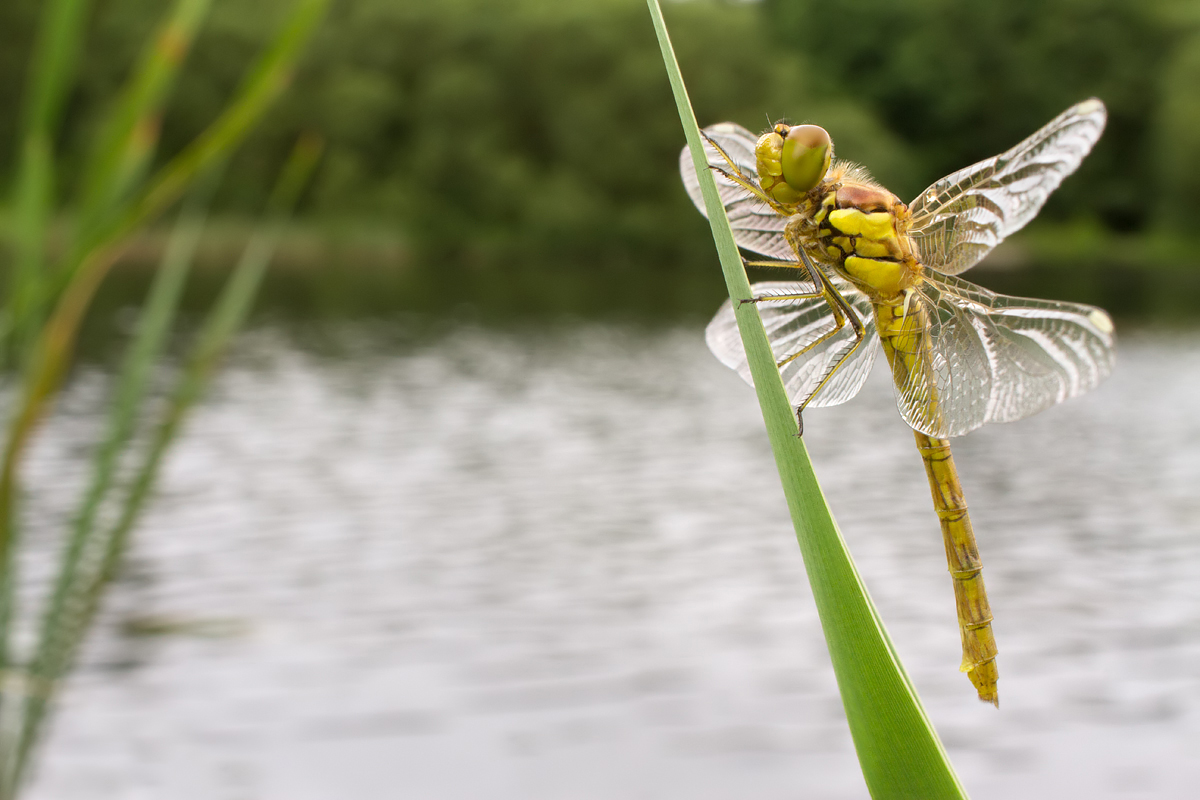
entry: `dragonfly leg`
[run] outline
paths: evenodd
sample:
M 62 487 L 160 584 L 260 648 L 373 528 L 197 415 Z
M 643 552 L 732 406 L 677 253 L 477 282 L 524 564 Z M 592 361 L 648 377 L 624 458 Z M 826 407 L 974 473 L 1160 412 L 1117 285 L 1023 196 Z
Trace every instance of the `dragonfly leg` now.
M 766 300 L 808 300 L 825 296 L 822 291 L 815 291 L 810 293 L 800 293 L 785 295 L 767 295 L 738 300 L 738 307 L 747 303 L 756 303 Z M 797 269 L 807 269 L 802 262 L 795 262 L 775 260 L 750 260 L 742 257 L 743 267 L 767 267 Z
M 797 408 L 798 419 L 809 403 L 837 371 L 862 345 L 865 339 L 865 329 L 861 321 L 840 293 L 822 275 L 821 280 L 826 290 L 825 296 L 835 314 L 835 328 L 816 343 L 823 341 L 831 336 L 848 321 L 855 338 L 853 345 L 828 369 L 817 385 L 804 399 Z
M 865 340 L 865 327 L 857 314 L 824 274 L 812 263 L 799 242 L 789 236 L 789 242 L 799 258 L 796 265 L 804 268 L 817 291 L 772 297 L 766 296 L 743 302 L 756 302 L 772 299 L 783 299 L 810 300 L 820 297 L 826 301 L 834 318 L 833 325 L 828 330 L 796 352 L 776 362 L 776 366 L 780 369 L 816 348 L 834 336 L 849 323 L 854 337 L 854 343 L 824 374 L 817 385 L 796 408 L 798 436 L 802 436 L 803 428 L 802 413 L 809 403 L 843 364 L 855 353 Z
M 858 319 L 841 296 L 817 269 L 811 263 L 801 249 L 796 248 L 801 257 L 803 265 L 815 287 L 819 288 L 818 292 L 798 294 L 793 299 L 814 299 L 818 297 L 825 299 L 834 317 L 833 327 L 798 351 L 777 362 L 777 367 L 781 368 L 820 345 L 839 332 L 849 319 L 852 325 L 861 328 Z M 812 395 L 810 395 L 798 410 L 802 410 Z
M 795 295 L 795 299 L 805 299 L 826 298 L 834 315 L 834 321 L 831 327 L 814 340 L 799 350 L 776 362 L 777 368 L 781 369 L 825 342 L 842 330 L 849 323 L 856 336 L 856 342 L 849 352 L 838 361 L 823 377 L 821 382 L 814 391 L 810 393 L 796 409 L 797 437 L 802 437 L 804 428 L 802 413 L 809 401 L 834 372 L 854 351 L 861 342 L 864 334 L 861 323 L 853 312 L 839 306 L 837 300 L 832 300 L 826 291 L 807 294 Z M 783 298 L 761 298 L 764 299 L 788 299 L 794 296 L 787 296 Z
M 767 295 L 739 300 L 739 307 L 747 303 L 757 303 L 765 301 L 771 301 L 780 300 L 784 301 L 793 300 L 809 300 L 825 297 L 823 290 L 809 293 L 801 293 L 781 295 Z
M 710 164 L 710 169 L 742 187 L 764 202 L 781 215 L 787 216 L 788 212 L 776 201 L 765 193 L 754 180 L 747 176 L 717 142 L 702 132 L 701 133 L 707 144 L 714 148 L 728 166 L 728 169 Z
M 811 351 L 838 333 L 846 324 L 845 318 L 835 313 L 835 320 L 832 327 L 823 333 L 816 339 L 809 343 L 799 350 L 776 362 L 777 368 L 781 368 Z M 817 293 L 816 295 L 810 296 L 804 299 L 813 299 L 816 297 L 824 297 L 824 293 Z
M 743 266 L 748 267 L 790 268 L 793 269 L 805 269 L 805 265 L 801 262 L 795 261 L 767 260 L 750 260 L 743 258 Z
M 774 199 L 769 197 L 751 178 L 746 177 L 735 166 L 734 173 L 717 166 L 710 166 L 710 169 L 730 181 L 740 186 L 758 199 L 767 204 L 780 215 L 785 216 L 790 213 Z
M 741 263 L 745 266 L 781 266 L 794 270 L 807 269 L 801 261 L 782 261 L 778 260 L 752 261 L 747 258 L 743 258 Z

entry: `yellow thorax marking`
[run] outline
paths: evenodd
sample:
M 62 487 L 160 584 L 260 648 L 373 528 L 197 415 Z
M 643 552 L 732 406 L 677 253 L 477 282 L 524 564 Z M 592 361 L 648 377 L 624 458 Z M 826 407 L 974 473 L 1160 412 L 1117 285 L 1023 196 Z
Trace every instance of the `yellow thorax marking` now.
M 891 238 L 894 232 L 892 225 L 893 217 L 891 213 L 885 212 L 864 213 L 857 209 L 839 209 L 829 213 L 829 220 L 832 225 L 841 231 L 853 236 L 862 236 L 870 239 L 879 240 Z
M 891 249 L 887 243 L 883 241 L 879 241 L 863 238 L 858 241 L 855 250 L 859 256 L 871 258 L 887 258 L 891 257 Z
M 855 256 L 849 256 L 845 259 L 844 266 L 846 272 L 868 285 L 881 295 L 890 296 L 902 291 L 904 287 L 904 268 L 900 262 L 889 260 L 880 260 Z

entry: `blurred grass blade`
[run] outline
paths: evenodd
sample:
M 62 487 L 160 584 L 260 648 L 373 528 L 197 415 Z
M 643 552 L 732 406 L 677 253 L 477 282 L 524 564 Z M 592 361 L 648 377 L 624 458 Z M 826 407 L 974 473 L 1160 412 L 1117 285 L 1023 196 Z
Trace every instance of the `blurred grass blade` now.
M 284 27 L 250 72 L 237 96 L 212 125 L 155 176 L 146 192 L 141 195 L 109 235 L 109 241 L 120 237 L 159 213 L 174 200 L 196 173 L 238 144 L 268 106 L 286 87 L 301 49 L 307 42 L 329 4 L 329 0 L 299 0 Z
M 703 142 L 679 70 L 657 0 L 647 0 L 700 184 L 762 411 L 834 667 L 846 714 L 867 786 L 875 800 L 966 798 L 965 794 L 907 676 L 853 562 L 818 485 L 802 440 L 796 436 L 797 426 L 755 305 L 736 302 L 753 295 L 704 153 Z
M 27 137 L 22 144 L 13 207 L 14 251 L 7 296 L 0 325 L 0 368 L 7 366 L 10 354 L 23 352 L 30 339 L 28 319 L 36 315 L 36 306 L 44 280 L 45 264 L 45 246 L 52 214 L 55 165 L 49 137 L 37 134 Z
M 317 137 L 305 136 L 296 145 L 273 192 L 270 204 L 271 218 L 267 227 L 253 237 L 227 282 L 201 330 L 161 422 L 153 435 L 142 464 L 133 478 L 119 515 L 106 537 L 106 547 L 101 567 L 85 591 L 88 615 L 94 611 L 105 583 L 113 576 L 133 525 L 153 486 L 163 455 L 180 428 L 187 412 L 199 398 L 228 342 L 246 317 L 290 215 L 322 152 L 323 144 Z
M 27 371 L 22 377 L 23 391 L 12 419 L 0 468 L 0 563 L 4 562 L 12 542 L 11 510 L 15 497 L 18 463 L 27 442 L 56 390 L 71 356 L 78 328 L 97 288 L 116 257 L 119 240 L 166 209 L 197 175 L 227 155 L 239 144 L 270 103 L 286 86 L 292 67 L 328 4 L 328 0 L 300 0 L 281 31 L 253 68 L 236 97 L 215 122 L 187 148 L 160 171 L 117 223 L 103 233 L 72 275 L 53 313 L 42 329 Z
M 74 597 L 82 575 L 93 573 L 102 556 L 103 542 L 98 548 L 95 534 L 97 514 L 112 485 L 121 454 L 128 448 L 147 389 L 152 368 L 163 351 L 205 224 L 207 208 L 218 183 L 218 169 L 197 183 L 176 222 L 117 379 L 104 438 L 93 460 L 91 482 L 74 519 L 45 612 L 34 652 L 26 673 L 40 686 L 52 686 L 61 679 L 64 662 L 61 654 L 72 651 L 72 643 L 83 635 L 86 620 L 81 617 L 78 599 Z M 22 727 L 36 727 L 46 700 L 37 695 L 26 697 Z
M 19 527 L 15 505 L 19 490 L 19 469 L 23 452 L 59 386 L 70 360 L 79 326 L 99 285 L 119 252 L 118 245 L 125 236 L 163 212 L 197 176 L 229 156 L 288 82 L 294 64 L 328 5 L 328 0 L 298 0 L 283 26 L 249 71 L 241 87 L 227 107 L 196 140 L 158 172 L 113 221 L 100 227 L 76 260 L 67 262 L 62 292 L 44 289 L 58 300 L 46 323 L 39 323 L 35 341 L 27 350 L 0 460 L 0 656 L 6 669 L 0 675 L 12 677 L 8 652 L 11 643 L 15 577 L 13 552 Z M 12 717 L 23 703 L 13 703 L 14 696 L 35 697 L 37 708 L 43 708 L 54 690 L 53 684 L 35 687 L 31 696 L 29 680 L 23 688 L 9 679 L 0 684 L 0 726 L 15 723 L 17 742 L 4 740 L 4 753 L 0 754 L 0 800 L 5 800 L 16 793 L 39 722 L 30 726 Z M 81 618 L 90 619 L 92 612 L 85 610 Z
M 8 294 L 0 323 L 0 369 L 4 366 L 11 347 L 9 337 L 22 323 L 36 299 L 45 265 L 44 248 L 51 216 L 55 175 L 53 141 L 73 80 L 83 29 L 90 3 L 86 0 L 51 0 L 44 5 L 32 59 L 28 85 L 24 95 L 13 198 L 13 264 L 9 279 Z
M 229 340 L 245 319 L 282 234 L 302 191 L 307 184 L 324 148 L 324 142 L 316 135 L 304 135 L 296 144 L 272 193 L 268 208 L 269 222 L 251 241 L 217 301 L 200 334 L 167 416 L 168 422 L 182 417 L 183 412 L 195 401 Z
M 99 135 L 96 147 L 84 172 L 78 209 L 80 226 L 84 242 L 99 219 L 112 214 L 149 161 L 158 138 L 159 119 L 178 73 L 211 4 L 211 0 L 176 0 L 173 9 L 147 47 Z
M 68 265 L 68 277 L 72 282 L 65 294 L 71 295 L 71 288 L 78 297 L 64 297 L 59 307 L 64 313 L 59 323 L 70 327 L 78 322 L 78 308 L 86 306 L 96 285 L 106 272 L 115 255 L 113 247 L 131 232 L 155 218 L 177 198 L 195 176 L 235 149 L 289 81 L 297 59 L 329 4 L 329 0 L 297 0 L 296 5 L 278 34 L 249 71 L 237 93 L 215 121 L 181 152 L 149 179 L 147 187 L 133 198 L 116 218 L 96 232 L 88 241 L 88 249 L 74 268 Z M 79 272 L 90 273 L 78 282 L 73 280 Z
M 4 306 L 0 313 L 0 372 L 7 368 L 10 354 L 24 350 L 31 335 L 19 333 L 36 304 L 46 268 L 44 252 L 54 199 L 55 166 L 53 139 L 72 85 L 80 43 L 89 5 L 88 0 L 49 0 L 43 7 L 30 66 L 29 81 L 24 93 L 13 199 L 13 258 Z M 0 550 L 0 677 L 0 701 L 8 689 L 11 661 L 9 632 L 14 614 L 16 574 L 16 559 L 10 549 Z M 16 510 L 10 501 L 0 509 L 0 530 L 11 531 L 16 526 Z M 0 703 L 0 723 L 12 712 L 11 704 Z M 4 766 L 0 759 L 0 776 Z
M 72 85 L 78 55 L 82 52 L 81 41 L 90 6 L 90 0 L 49 0 L 44 4 L 33 56 L 23 111 L 24 137 L 36 133 L 50 135 L 56 129 Z
M 211 4 L 211 0 L 176 0 L 170 13 L 153 37 L 123 89 L 99 135 L 98 142 L 83 172 L 74 236 L 61 273 L 55 277 L 59 285 L 70 280 L 86 257 L 103 238 L 106 227 L 119 218 L 129 202 L 129 193 L 142 177 L 153 156 L 158 140 L 161 114 L 179 71 Z M 20 321 L 25 332 L 41 328 L 43 311 L 40 296 L 30 303 L 31 308 Z
M 13 776 L 14 785 L 18 785 L 41 725 L 48 704 L 73 661 L 81 641 L 126 548 L 132 528 L 151 491 L 166 451 L 176 436 L 188 411 L 200 396 L 228 342 L 246 316 L 287 221 L 321 154 L 322 144 L 316 137 L 304 136 L 296 145 L 271 196 L 269 225 L 252 239 L 204 324 L 162 420 L 152 436 L 144 458 L 131 483 L 116 520 L 97 544 L 97 562 L 66 587 L 54 629 L 42 631 L 47 647 L 31 677 L 44 690 L 30 693 Z M 143 383 L 137 390 L 144 392 L 144 373 L 155 344 L 154 339 L 166 334 L 167 301 L 160 302 L 154 319 L 146 320 L 146 337 L 140 337 L 131 354 L 130 366 Z M 121 397 L 126 404 L 136 402 L 132 385 L 129 397 Z M 124 425 L 127 406 L 114 422 Z

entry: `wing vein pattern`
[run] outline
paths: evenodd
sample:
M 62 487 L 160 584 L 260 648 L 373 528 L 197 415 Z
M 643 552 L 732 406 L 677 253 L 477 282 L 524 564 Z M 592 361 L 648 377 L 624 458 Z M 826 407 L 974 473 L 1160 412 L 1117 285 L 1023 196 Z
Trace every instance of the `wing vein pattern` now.
M 1075 171 L 1101 135 L 1107 118 L 1103 103 L 1093 98 L 1071 107 L 1010 150 L 950 174 L 931 185 L 910 204 L 912 219 L 909 234 L 916 244 L 924 265 L 945 274 L 957 275 L 979 262 L 1002 240 L 1030 222 L 1063 179 Z
M 1114 358 L 1113 322 L 1104 311 L 1088 305 L 999 295 L 953 276 L 980 261 L 999 241 L 1029 223 L 1062 180 L 1075 170 L 1097 140 L 1106 122 L 1103 104 L 1093 99 L 1072 107 L 1009 151 L 950 175 L 932 185 L 912 203 L 910 231 L 928 271 L 909 301 L 922 320 L 920 369 L 893 374 L 899 412 L 911 427 L 936 439 L 962 435 L 986 423 L 1018 420 L 1093 388 L 1111 372 Z M 823 298 L 795 300 L 783 296 L 814 292 L 811 282 L 766 282 L 753 285 L 755 298 L 767 298 L 757 304 L 777 363 L 810 345 L 833 327 L 834 316 Z M 714 171 L 719 192 L 739 247 L 796 266 L 796 256 L 782 234 L 788 220 L 739 184 Z M 865 341 L 810 402 L 819 408 L 846 402 L 860 390 L 879 351 L 875 310 L 869 296 L 831 269 L 822 270 L 864 325 Z M 779 369 L 790 399 L 798 406 L 855 341 L 849 326 Z M 726 301 L 708 327 L 705 339 L 717 358 L 752 383 L 731 302 Z M 758 184 L 754 147 L 758 137 L 736 124 L 723 123 L 704 130 L 748 181 Z M 690 153 L 684 148 L 680 162 L 684 185 L 699 211 L 706 212 Z M 710 142 L 706 147 L 709 166 L 729 172 L 730 164 Z
M 1001 295 L 948 275 L 920 285 L 915 301 L 926 324 L 920 347 L 927 355 L 928 368 L 894 376 L 898 406 L 906 422 L 917 431 L 939 438 L 962 435 L 986 423 L 1017 421 L 1093 388 L 1111 372 L 1114 359 L 1113 323 L 1104 311 L 1088 305 Z
M 803 349 L 834 327 L 834 317 L 824 298 L 796 300 L 782 299 L 759 301 L 758 309 L 777 363 Z M 832 281 L 865 327 L 864 341 L 812 399 L 810 407 L 826 407 L 844 403 L 856 395 L 863 386 L 876 357 L 878 345 L 872 304 L 865 294 L 839 277 L 833 276 Z M 848 324 L 839 333 L 780 368 L 780 374 L 792 405 L 798 405 L 809 395 L 832 366 L 854 346 L 855 338 Z M 722 363 L 736 371 L 748 383 L 753 384 L 732 304 L 727 299 L 706 329 L 706 340 L 710 349 Z M 813 292 L 813 284 L 808 282 L 759 282 L 752 286 L 756 299 Z

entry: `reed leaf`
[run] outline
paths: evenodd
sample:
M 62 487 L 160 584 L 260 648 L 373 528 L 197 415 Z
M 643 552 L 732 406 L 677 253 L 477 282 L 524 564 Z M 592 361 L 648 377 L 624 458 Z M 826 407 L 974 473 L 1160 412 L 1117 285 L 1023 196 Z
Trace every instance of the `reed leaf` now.
M 32 657 L 26 670 L 27 681 L 42 688 L 25 696 L 21 740 L 31 740 L 54 687 L 67 669 L 77 642 L 86 629 L 88 617 L 78 589 L 91 582 L 105 548 L 101 537 L 96 536 L 97 514 L 111 490 L 120 458 L 130 444 L 147 390 L 152 367 L 162 354 L 205 224 L 207 208 L 216 187 L 219 169 L 199 181 L 189 196 L 174 227 L 116 381 L 104 438 L 94 455 L 90 483 L 72 525 L 46 606 Z M 18 765 L 24 759 L 28 744 L 23 744 L 16 749 Z
M 13 266 L 9 278 L 8 293 L 0 322 L 0 369 L 4 364 L 13 346 L 11 338 L 18 329 L 25 329 L 24 321 L 33 311 L 45 267 L 44 247 L 54 199 L 55 163 L 52 140 L 72 84 L 83 31 L 90 3 L 86 0 L 50 0 L 44 6 L 32 57 L 28 83 L 24 95 L 13 198 Z M 20 349 L 25 342 L 18 342 L 15 348 Z
M 647 0 L 690 151 L 693 158 L 730 297 L 734 299 L 735 312 L 770 441 L 821 622 L 850 729 L 868 789 L 875 800 L 962 800 L 966 795 L 904 669 L 847 548 L 819 486 L 802 440 L 755 305 L 736 301 L 752 297 L 749 282 L 705 156 L 703 142 L 657 0 Z
M 0 312 L 0 372 L 7 368 L 11 354 L 23 350 L 31 337 L 24 322 L 34 312 L 46 268 L 44 250 L 54 202 L 55 162 L 52 140 L 70 91 L 89 5 L 88 0 L 49 0 L 43 7 L 30 66 L 29 81 L 24 94 L 12 204 L 12 228 L 13 258 L 4 305 Z M 0 551 L 0 657 L 0 675 L 8 675 L 11 662 L 8 632 L 14 612 L 15 561 L 9 550 Z M 9 502 L 1 512 L 0 529 L 11 530 L 16 512 Z M 0 703 L 0 714 L 8 710 Z
M 26 284 L 28 298 L 15 322 L 21 342 L 31 339 L 44 320 L 46 300 L 58 294 L 54 287 L 68 286 L 79 268 L 104 240 L 107 228 L 126 211 L 132 199 L 129 195 L 136 188 L 152 158 L 158 141 L 161 115 L 177 76 L 211 4 L 211 0 L 176 0 L 170 12 L 148 44 L 140 60 L 120 93 L 97 138 L 97 142 L 84 169 L 75 210 L 76 220 L 67 255 L 57 273 Z
M 38 689 L 27 694 L 10 785 L 18 787 L 50 702 L 71 665 L 106 589 L 117 571 L 135 523 L 153 487 L 166 452 L 178 434 L 186 415 L 201 395 L 222 352 L 247 315 L 289 217 L 320 156 L 324 144 L 314 136 L 305 136 L 297 143 L 268 202 L 269 222 L 249 243 L 201 329 L 176 388 L 132 478 L 112 524 L 95 537 L 95 510 L 110 484 L 120 450 L 128 444 L 153 360 L 161 351 L 203 223 L 197 215 L 183 217 L 164 267 L 168 278 L 158 278 L 128 356 L 110 418 L 108 437 L 97 458 L 92 485 L 75 531 L 74 573 L 69 580 L 60 580 L 55 596 L 56 604 L 46 615 L 35 660 L 28 671 L 30 683 Z
M 16 264 L 0 321 L 0 355 L 17 353 L 22 356 L 0 461 L 0 800 L 15 797 L 44 713 L 89 624 L 143 499 L 124 503 L 119 525 L 96 536 L 96 512 L 109 492 L 118 457 L 131 439 L 131 425 L 146 389 L 147 370 L 163 343 L 183 281 L 183 273 L 168 265 L 159 281 L 116 400 L 106 442 L 99 451 L 92 483 L 68 540 L 30 666 L 38 673 L 20 669 L 11 651 L 15 601 L 19 480 L 22 453 L 56 393 L 71 358 L 78 329 L 94 295 L 128 235 L 165 211 L 198 178 L 226 160 L 288 83 L 296 61 L 326 9 L 330 0 L 297 0 L 283 26 L 257 60 L 227 106 L 200 136 L 149 179 L 143 177 L 157 142 L 157 122 L 186 51 L 211 0 L 178 0 L 117 103 L 86 175 L 80 212 L 82 227 L 59 270 L 48 270 L 43 250 L 54 201 L 54 157 L 52 142 L 71 83 L 88 4 L 85 0 L 49 0 L 35 53 L 13 196 Z M 259 243 L 247 267 L 238 270 L 235 295 L 246 304 L 258 286 L 254 264 L 264 265 L 271 248 Z M 230 320 L 229 300 L 218 307 L 222 319 Z M 158 460 L 171 439 L 160 440 Z
M 98 237 L 94 247 L 84 257 L 40 333 L 27 369 L 22 377 L 22 393 L 11 422 L 0 466 L 0 565 L 6 561 L 13 536 L 12 517 L 17 470 L 21 454 L 59 384 L 71 355 L 78 328 L 95 292 L 119 252 L 117 246 L 124 237 L 165 210 L 197 175 L 228 155 L 239 144 L 270 103 L 286 85 L 296 58 L 327 6 L 329 0 L 300 0 L 281 31 L 258 61 L 226 110 L 190 145 L 158 172 L 118 221 Z
M 104 217 L 113 215 L 148 163 L 158 139 L 160 117 L 179 71 L 211 4 L 211 0 L 176 0 L 172 10 L 148 45 L 99 134 L 91 157 L 84 170 L 78 205 L 79 249 L 86 249 L 89 235 Z

